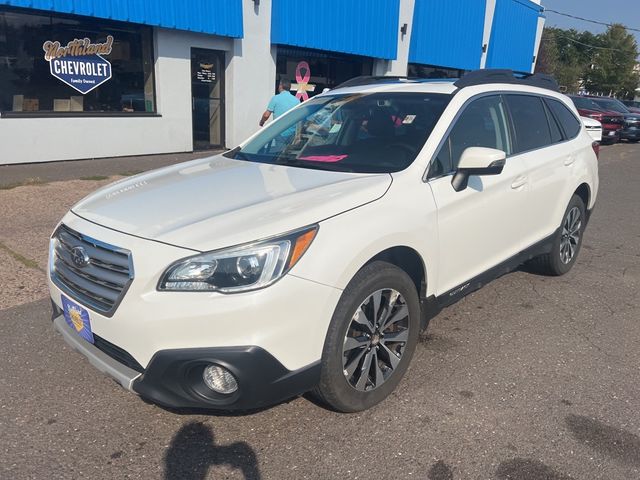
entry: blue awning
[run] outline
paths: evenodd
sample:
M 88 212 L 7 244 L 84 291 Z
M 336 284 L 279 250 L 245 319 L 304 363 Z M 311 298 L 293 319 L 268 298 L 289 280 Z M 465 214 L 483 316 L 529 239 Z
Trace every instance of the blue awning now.
M 320 2 L 312 3 L 295 0 L 273 0 L 272 9 L 271 43 L 353 54 L 385 59 L 395 59 L 397 55 L 397 42 L 399 27 L 399 0 L 324 0 Z
M 414 14 L 409 56 L 409 62 L 459 69 L 471 70 L 479 68 L 482 52 L 482 45 L 486 4 L 486 0 L 415 0 Z
M 530 72 L 533 61 L 538 20 L 542 15 L 542 7 L 529 0 L 497 0 L 486 64 L 486 68 L 506 68 L 521 72 Z
M 182 30 L 240 38 L 243 34 L 242 0 L 155 0 L 151 1 L 133 0 L 0 0 L 0 5 L 6 5 L 62 13 L 66 13 L 121 21 Z

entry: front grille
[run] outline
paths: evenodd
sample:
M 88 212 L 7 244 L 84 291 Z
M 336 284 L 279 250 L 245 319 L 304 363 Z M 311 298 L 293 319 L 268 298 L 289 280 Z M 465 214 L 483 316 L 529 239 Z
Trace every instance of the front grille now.
M 104 243 L 81 234 L 61 224 L 53 235 L 51 246 L 51 279 L 60 289 L 79 302 L 106 316 L 112 316 L 133 279 L 133 270 L 131 252 L 127 250 Z M 78 247 L 82 247 L 85 253 L 86 264 L 74 262 L 74 251 Z
M 94 334 L 94 346 L 118 362 L 140 373 L 144 373 L 144 369 L 129 353 L 104 339 Z
M 602 123 L 615 124 L 619 124 L 623 125 L 624 121 L 623 117 L 617 116 L 603 116 Z

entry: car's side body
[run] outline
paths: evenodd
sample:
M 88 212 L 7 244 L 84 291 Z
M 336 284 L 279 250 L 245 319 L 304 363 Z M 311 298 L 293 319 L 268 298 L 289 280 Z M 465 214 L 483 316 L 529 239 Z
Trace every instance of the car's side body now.
M 428 279 L 426 296 L 441 295 L 551 235 L 558 226 L 569 198 L 583 184 L 589 187 L 588 209 L 595 204 L 597 189 L 597 162 L 591 146 L 591 137 L 584 130 L 574 139 L 546 147 L 544 151 L 531 151 L 509 157 L 503 174 L 492 179 L 482 178 L 475 187 L 462 192 L 453 192 L 450 185 L 452 172 L 435 179 L 425 179 L 428 167 L 441 142 L 465 104 L 476 97 L 487 94 L 486 89 L 470 86 L 455 95 L 415 162 L 404 171 L 393 174 L 393 182 L 383 201 L 372 203 L 357 209 L 364 219 L 374 214 L 382 218 L 396 218 L 397 231 L 382 236 L 375 225 L 358 225 L 358 235 L 350 235 L 344 248 L 334 252 L 337 264 L 346 266 L 338 272 L 333 264 L 310 264 L 314 260 L 304 258 L 295 270 L 298 274 L 342 289 L 362 265 L 381 252 L 399 246 L 405 246 L 417 251 L 425 266 Z M 330 251 L 333 237 L 354 223 L 350 215 L 340 215 L 324 221 L 321 226 L 326 230 L 335 228 L 335 232 L 319 235 L 316 246 L 324 251 Z M 563 95 L 540 89 L 527 90 L 511 85 L 492 85 L 492 93 L 533 93 L 559 99 L 571 108 Z M 520 225 L 523 205 L 530 202 L 542 213 L 535 229 L 527 230 Z M 449 208 L 453 210 L 450 215 L 464 217 L 457 228 L 468 228 L 469 238 L 454 229 L 442 239 L 442 228 L 447 229 L 446 220 L 442 218 L 443 210 L 449 216 Z M 475 208 L 474 202 L 479 193 L 497 195 L 491 211 L 485 203 Z M 441 272 L 444 245 L 456 253 L 450 260 L 453 264 Z M 495 231 L 504 232 L 511 227 L 509 242 L 498 243 L 492 238 Z M 515 189 L 510 187 L 519 176 L 526 176 L 528 181 Z M 510 164 L 522 161 L 524 169 L 517 165 L 511 173 Z M 464 248 L 471 237 L 474 244 L 474 249 Z M 520 195 L 530 197 L 527 201 L 518 199 Z M 464 250 L 470 250 L 469 257 L 464 257 Z M 466 274 L 456 273 L 464 269 Z M 484 253 L 478 256 L 477 249 Z M 486 209 L 483 214 L 478 208 Z
M 94 334 L 116 348 L 128 369 L 95 360 L 102 354 L 83 344 L 83 352 L 110 374 L 126 387 L 164 405 L 239 408 L 268 404 L 313 387 L 318 380 L 320 360 L 330 322 L 344 290 L 362 267 L 379 258 L 405 269 L 417 286 L 423 306 L 423 326 L 432 310 L 451 303 L 522 262 L 547 251 L 573 195 L 578 194 L 589 211 L 595 205 L 598 188 L 598 167 L 592 141 L 571 101 L 562 94 L 543 88 L 512 84 L 476 85 L 458 89 L 450 82 L 405 84 L 401 82 L 333 90 L 332 95 L 364 94 L 378 92 L 437 92 L 452 96 L 413 164 L 393 174 L 361 174 L 301 171 L 295 167 L 247 165 L 237 160 L 207 159 L 165 169 L 108 187 L 73 208 L 61 221 L 66 227 L 88 238 L 131 251 L 136 276 L 113 312 L 90 311 Z M 194 254 L 267 238 L 311 224 L 318 224 L 317 234 L 308 250 L 285 276 L 265 289 L 243 293 L 158 291 L 159 281 L 168 265 Z M 500 175 L 470 177 L 467 187 L 458 192 L 451 186 L 456 167 L 433 175 L 434 160 L 463 114 L 488 97 L 504 105 L 502 124 L 511 151 Z M 211 395 L 181 385 L 187 366 L 213 362 L 230 367 L 245 389 L 231 398 Z M 512 108 L 516 101 L 537 101 L 553 141 L 534 149 L 518 148 L 524 134 L 514 127 Z M 168 184 L 177 186 L 190 184 L 188 195 L 198 200 L 181 216 L 163 196 Z M 71 295 L 55 277 L 56 245 L 52 244 L 49 284 L 56 314 L 62 309 L 61 295 Z M 256 193 L 243 201 L 232 200 L 224 182 L 237 182 L 239 174 Z M 579 126 L 569 135 L 551 109 L 559 103 Z M 216 185 L 213 193 L 207 179 L 224 178 Z M 57 328 L 64 330 L 64 321 L 57 317 Z M 198 214 L 197 204 L 208 211 Z M 193 185 L 205 185 L 201 192 Z

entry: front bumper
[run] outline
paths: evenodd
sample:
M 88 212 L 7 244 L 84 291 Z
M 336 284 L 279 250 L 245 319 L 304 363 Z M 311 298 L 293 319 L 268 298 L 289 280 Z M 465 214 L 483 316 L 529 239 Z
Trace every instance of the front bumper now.
M 115 380 L 125 389 L 132 391 L 134 382 L 141 374 L 137 371 L 124 365 L 82 338 L 67 324 L 60 311 L 56 308 L 54 303 L 53 322 L 54 329 L 59 332 L 67 344 L 86 357 L 91 364 L 97 369 Z
M 620 135 L 621 139 L 636 141 L 640 140 L 640 126 L 636 127 L 634 127 L 626 128 L 620 131 Z
M 68 345 L 86 357 L 90 364 L 103 373 L 112 378 L 124 388 L 160 405 L 171 408 L 196 408 L 238 410 L 253 409 L 271 405 L 309 391 L 318 383 L 320 376 L 320 361 L 294 371 L 289 371 L 276 359 L 264 349 L 254 346 L 182 349 L 158 351 L 145 369 L 141 372 L 125 365 L 101 349 L 80 337 L 66 322 L 57 306 L 53 302 L 53 325 Z M 220 365 L 232 372 L 238 383 L 239 389 L 230 395 L 219 394 L 208 389 L 201 378 L 205 367 L 211 364 Z
M 133 390 L 143 397 L 161 405 L 174 408 L 247 409 L 253 409 L 273 405 L 311 390 L 320 380 L 320 361 L 295 371 L 288 370 L 264 349 L 254 346 L 191 349 L 167 350 L 158 352 L 152 359 L 144 373 L 133 382 Z M 205 367 L 211 364 L 220 365 L 231 371 L 238 383 L 238 390 L 230 395 L 219 394 L 207 388 L 202 379 L 202 373 Z
M 620 138 L 620 129 L 618 128 L 613 129 L 607 128 L 603 125 L 602 136 L 601 143 L 606 144 L 617 143 Z

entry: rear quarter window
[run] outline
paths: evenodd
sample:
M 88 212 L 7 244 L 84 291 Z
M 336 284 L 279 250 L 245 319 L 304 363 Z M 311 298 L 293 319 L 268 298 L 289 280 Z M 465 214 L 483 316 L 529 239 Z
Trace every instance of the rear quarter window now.
M 575 138 L 581 130 L 581 123 L 571 111 L 570 109 L 561 102 L 557 100 L 547 98 L 544 100 L 564 131 L 566 138 L 571 139 Z
M 550 128 L 552 143 L 558 143 L 564 140 L 564 136 L 561 129 L 560 125 L 557 119 L 550 111 L 547 105 L 546 109 L 548 117 L 548 123 Z

